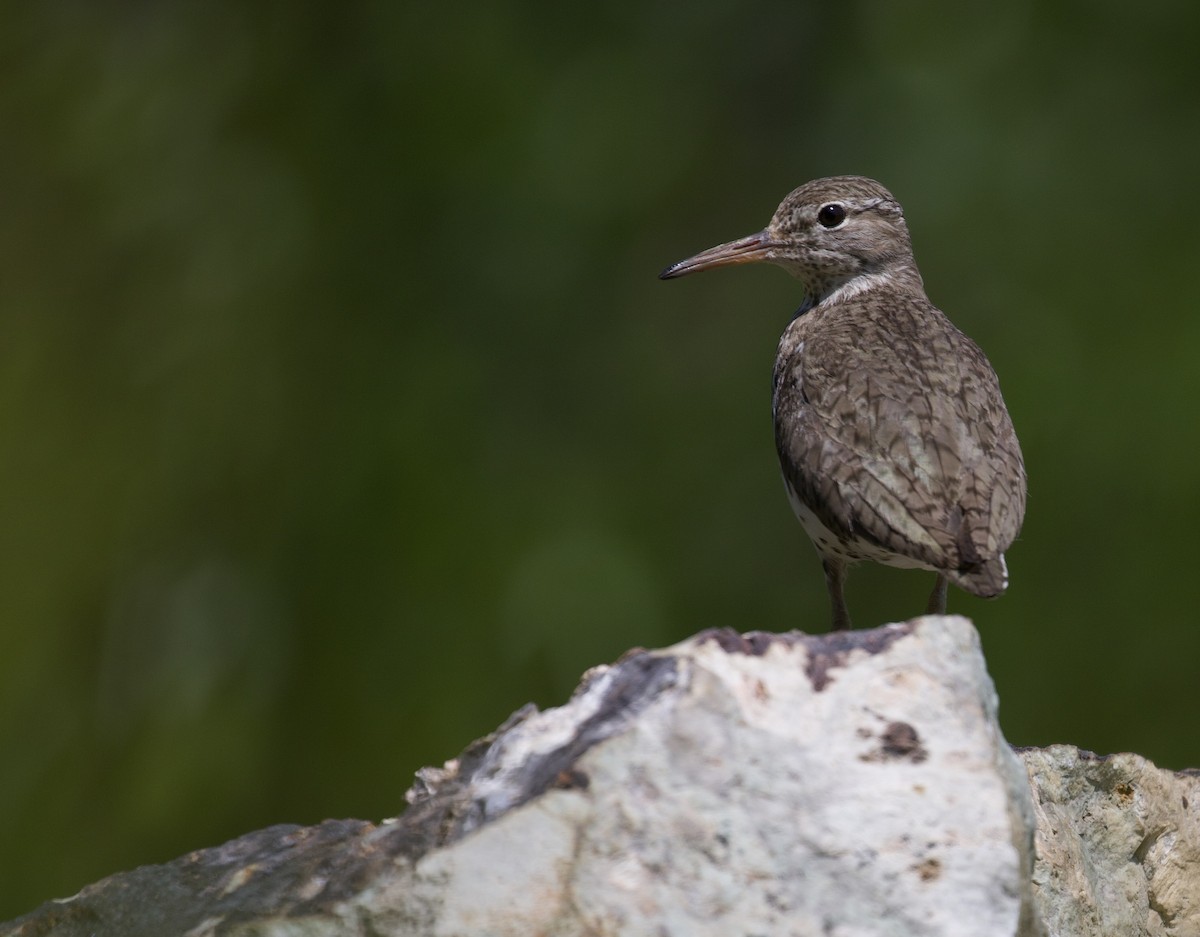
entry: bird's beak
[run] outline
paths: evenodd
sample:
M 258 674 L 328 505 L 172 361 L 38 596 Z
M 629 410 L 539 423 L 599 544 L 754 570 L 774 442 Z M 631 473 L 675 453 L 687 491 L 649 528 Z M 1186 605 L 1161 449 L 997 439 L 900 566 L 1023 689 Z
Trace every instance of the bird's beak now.
M 764 261 L 768 259 L 768 252 L 775 246 L 766 229 L 755 234 L 711 248 L 685 260 L 676 263 L 668 267 L 659 274 L 660 279 L 669 279 L 704 270 L 721 266 Z

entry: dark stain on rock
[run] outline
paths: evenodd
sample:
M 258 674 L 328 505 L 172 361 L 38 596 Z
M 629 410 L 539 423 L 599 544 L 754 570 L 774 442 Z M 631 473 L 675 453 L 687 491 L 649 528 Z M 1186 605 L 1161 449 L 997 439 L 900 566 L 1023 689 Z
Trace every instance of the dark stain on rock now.
M 939 860 L 935 858 L 928 858 L 913 867 L 922 881 L 926 882 L 930 882 L 939 878 L 942 872 L 941 864 Z
M 562 790 L 587 790 L 590 784 L 590 779 L 586 772 L 573 767 L 561 770 L 555 778 L 551 785 L 552 788 Z
M 795 645 L 800 638 L 807 637 L 800 632 L 775 633 L 758 631 L 740 633 L 731 628 L 713 628 L 700 632 L 696 637 L 698 643 L 712 642 L 728 653 L 735 653 L 750 656 L 763 656 L 772 646 L 781 645 L 789 648 Z
M 911 634 L 915 625 L 911 622 L 904 622 L 863 631 L 840 631 L 817 636 L 802 635 L 802 641 L 808 653 L 808 660 L 805 669 L 814 689 L 819 692 L 833 680 L 832 671 L 844 666 L 852 653 L 860 650 L 872 656 L 885 651 L 896 641 Z
M 915 761 L 924 760 L 927 754 L 921 745 L 918 733 L 912 725 L 904 722 L 892 722 L 887 727 L 882 736 L 882 749 L 885 754 L 895 757 L 908 757 Z
M 872 655 L 885 651 L 896 641 L 912 633 L 915 622 L 903 622 L 867 630 L 831 632 L 820 635 L 811 635 L 797 631 L 778 633 L 756 631 L 742 634 L 730 628 L 710 629 L 697 634 L 697 642 L 702 643 L 711 641 L 729 653 L 763 656 L 773 646 L 793 647 L 803 644 L 807 653 L 806 673 L 816 691 L 821 691 L 833 680 L 832 671 L 844 665 L 852 652 L 860 650 Z
M 906 760 L 917 765 L 928 758 L 928 751 L 923 747 L 917 730 L 910 723 L 895 721 L 888 724 L 879 737 L 881 745 L 876 750 L 860 756 L 861 760 L 868 762 L 879 762 L 901 760 Z

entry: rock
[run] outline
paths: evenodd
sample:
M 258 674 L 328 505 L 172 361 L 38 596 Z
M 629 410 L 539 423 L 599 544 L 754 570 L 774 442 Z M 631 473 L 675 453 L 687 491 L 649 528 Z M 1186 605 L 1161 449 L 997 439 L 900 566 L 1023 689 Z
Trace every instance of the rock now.
M 379 824 L 333 820 L 312 828 L 276 827 L 160 865 L 113 876 L 0 928 L 0 935 L 190 935 L 428 935 L 432 937 L 597 937 L 601 935 L 831 935 L 989 935 L 1193 934 L 1197 872 L 1194 783 L 1126 755 L 1103 760 L 1067 748 L 1023 752 L 1024 767 L 1005 743 L 996 722 L 996 701 L 973 627 L 961 617 L 930 617 L 871 630 L 818 636 L 710 631 L 662 651 L 632 651 L 615 664 L 590 671 L 568 704 L 541 713 L 529 706 L 442 768 L 421 770 L 402 817 Z M 1035 870 L 1033 782 L 1041 859 Z M 1104 830 L 1086 819 L 1104 806 Z
M 1021 751 L 1034 795 L 1038 860 L 1034 880 L 1039 911 L 1053 935 L 1169 935 L 1173 937 L 1200 937 L 1200 774 L 1192 770 L 1176 774 L 1159 768 L 1140 756 L 1127 754 L 1100 757 L 1067 745 Z
M 818 637 L 710 632 L 661 653 L 638 652 L 592 674 L 569 706 L 525 717 L 495 740 L 479 762 L 428 778 L 413 798 L 418 807 L 449 799 L 455 824 L 451 839 L 475 831 L 453 847 L 428 854 L 395 893 L 404 900 L 420 892 L 430 913 L 417 933 L 522 935 L 647 934 L 1032 934 L 1032 807 L 1024 775 L 995 725 L 995 699 L 972 627 L 963 619 L 927 619 L 870 631 Z

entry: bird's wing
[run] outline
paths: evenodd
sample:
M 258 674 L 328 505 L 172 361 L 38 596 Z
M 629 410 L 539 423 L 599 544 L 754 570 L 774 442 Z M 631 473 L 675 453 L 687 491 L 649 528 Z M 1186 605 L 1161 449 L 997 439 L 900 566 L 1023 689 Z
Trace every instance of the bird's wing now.
M 993 371 L 980 350 L 933 307 L 910 301 L 864 315 L 836 308 L 810 330 L 790 361 L 782 358 L 776 377 L 776 435 L 784 470 L 793 489 L 832 532 L 939 569 L 970 571 L 999 558 L 1018 533 L 1024 511 L 1025 479 L 1020 450 Z

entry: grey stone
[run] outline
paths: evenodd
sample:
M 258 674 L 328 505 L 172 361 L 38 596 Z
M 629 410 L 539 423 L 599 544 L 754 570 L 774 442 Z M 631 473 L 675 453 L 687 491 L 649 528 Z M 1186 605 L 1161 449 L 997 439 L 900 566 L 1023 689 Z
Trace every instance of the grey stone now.
M 1200 937 L 1200 778 L 1195 771 L 1176 773 L 1160 769 L 1136 754 L 1102 756 L 1060 744 L 1049 748 L 1021 750 L 1033 793 L 1037 826 L 1036 841 L 1038 858 L 1034 878 L 1038 908 L 1052 935 L 1114 935 Z

